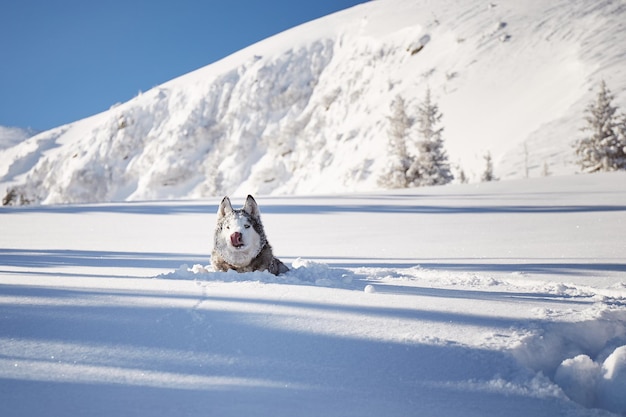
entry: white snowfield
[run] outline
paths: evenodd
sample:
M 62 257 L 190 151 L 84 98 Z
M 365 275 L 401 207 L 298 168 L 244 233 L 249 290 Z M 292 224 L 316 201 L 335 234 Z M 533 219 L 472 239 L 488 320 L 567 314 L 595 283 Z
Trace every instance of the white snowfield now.
M 602 79 L 615 94 L 615 105 L 626 112 L 626 65 L 624 56 L 626 11 L 621 1 L 567 0 L 437 0 L 383 0 L 369 2 L 288 30 L 251 46 L 217 62 L 153 88 L 98 115 L 44 132 L 0 152 L 0 198 L 15 185 L 25 201 L 48 204 L 205 197 L 226 194 L 243 196 L 247 193 L 281 195 L 375 190 L 387 162 L 390 104 L 400 94 L 413 111 L 423 100 L 428 87 L 442 114 L 443 139 L 453 167 L 459 165 L 473 182 L 479 179 L 485 167 L 484 155 L 492 153 L 497 177 L 507 178 L 538 177 L 546 166 L 552 174 L 572 174 L 576 169 L 573 143 L 581 138 L 585 107 L 594 99 Z
M 293 268 L 278 278 L 268 273 L 213 273 L 209 258 L 218 199 L 203 201 L 142 202 L 12 208 L 0 208 L 0 415 L 5 416 L 410 416 L 605 416 L 626 414 L 626 172 L 425 188 L 380 193 L 258 198 L 266 230 L 277 255 Z

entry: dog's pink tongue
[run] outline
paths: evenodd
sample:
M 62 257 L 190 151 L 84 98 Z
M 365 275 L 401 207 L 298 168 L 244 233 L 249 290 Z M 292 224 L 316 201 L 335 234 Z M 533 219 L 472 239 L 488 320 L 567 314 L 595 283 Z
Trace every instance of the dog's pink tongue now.
M 232 246 L 237 247 L 243 246 L 242 235 L 240 232 L 236 232 L 230 235 L 230 237 Z

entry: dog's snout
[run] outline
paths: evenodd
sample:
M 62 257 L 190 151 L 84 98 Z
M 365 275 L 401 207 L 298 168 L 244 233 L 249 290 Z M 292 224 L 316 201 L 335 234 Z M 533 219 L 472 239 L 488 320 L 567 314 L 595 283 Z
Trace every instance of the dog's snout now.
M 243 246 L 242 234 L 239 232 L 235 232 L 231 234 L 230 238 L 232 246 L 236 247 L 240 247 Z

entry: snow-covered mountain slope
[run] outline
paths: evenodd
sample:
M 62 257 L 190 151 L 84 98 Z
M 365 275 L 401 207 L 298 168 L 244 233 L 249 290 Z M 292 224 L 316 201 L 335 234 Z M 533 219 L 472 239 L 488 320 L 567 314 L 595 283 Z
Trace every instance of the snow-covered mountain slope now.
M 96 116 L 48 131 L 0 153 L 0 192 L 14 185 L 23 200 L 38 203 L 53 203 L 200 197 L 225 194 L 292 194 L 376 189 L 378 177 L 386 163 L 389 105 L 397 95 L 403 96 L 411 108 L 418 106 L 428 87 L 443 116 L 444 137 L 451 162 L 460 165 L 471 179 L 477 179 L 484 168 L 484 153 L 491 152 L 496 162 L 496 174 L 502 178 L 525 176 L 525 166 L 537 177 L 546 163 L 553 174 L 574 172 L 572 143 L 581 133 L 583 110 L 601 79 L 605 79 L 621 109 L 626 108 L 626 26 L 626 5 L 621 1 L 564 0 L 556 1 L 408 0 L 383 0 L 366 3 L 292 29 L 251 46 L 220 61 L 166 83 Z
M 219 198 L 200 201 L 135 202 L 0 208 L 0 416 L 147 416 L 404 417 L 409 416 L 618 417 L 626 414 L 626 223 L 626 172 L 619 172 L 328 196 L 271 196 L 258 198 L 266 231 L 277 255 L 293 269 L 288 274 L 212 272 L 208 266 Z

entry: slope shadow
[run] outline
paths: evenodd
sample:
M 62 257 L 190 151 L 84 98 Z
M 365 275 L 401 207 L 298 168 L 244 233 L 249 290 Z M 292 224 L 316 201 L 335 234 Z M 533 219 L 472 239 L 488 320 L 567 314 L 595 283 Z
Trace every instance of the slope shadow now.
M 67 214 L 94 213 L 115 213 L 126 214 L 149 215 L 192 214 L 216 214 L 218 205 L 210 205 L 201 203 L 185 202 L 178 201 L 174 202 L 169 202 L 165 201 L 161 202 L 156 201 L 154 202 L 143 202 L 137 203 L 133 202 L 75 205 L 70 204 L 64 205 L 49 205 L 4 207 L 0 206 L 0 215 L 32 213 Z
M 206 262 L 209 258 L 208 254 L 187 254 L 152 252 L 93 251 L 89 250 L 32 249 L 10 249 L 0 248 L 0 265 L 4 266 L 38 268 L 48 268 L 61 266 L 66 267 L 137 268 L 159 268 L 170 269 L 177 268 L 183 263 L 195 260 L 199 263 Z
M 503 213 L 507 214 L 514 213 L 569 213 L 626 211 L 626 206 L 618 205 L 569 205 L 565 206 L 545 205 L 484 205 L 474 206 L 452 205 L 389 205 L 362 204 L 358 205 L 269 205 L 260 207 L 263 213 L 280 214 L 323 214 L 346 213 L 404 213 L 427 214 L 492 214 Z
M 515 205 L 499 204 L 495 205 L 483 204 L 471 204 L 465 205 L 454 202 L 439 205 L 427 204 L 349 204 L 342 202 L 338 204 L 283 204 L 261 203 L 261 212 L 269 214 L 317 214 L 354 213 L 404 213 L 427 214 L 453 214 L 542 213 L 570 213 L 626 211 L 626 205 L 597 204 L 593 205 L 543 205 L 539 204 Z M 218 204 L 212 204 L 188 202 L 164 202 L 130 202 L 87 205 L 67 205 L 0 207 L 0 214 L 25 213 L 53 213 L 66 214 L 89 213 L 115 213 L 144 215 L 201 214 L 214 215 L 217 210 Z M 341 201 L 341 197 L 333 197 L 333 199 Z
M 504 272 L 508 273 L 515 272 L 542 274 L 569 275 L 587 275 L 591 273 L 606 272 L 626 272 L 626 263 L 601 263 L 545 262 L 516 262 L 512 263 L 421 263 L 420 266 L 429 269 L 439 269 L 455 271 L 461 271 L 500 272 Z
M 422 263 L 419 259 L 410 260 L 405 258 L 389 258 L 369 259 L 365 261 L 354 261 L 350 258 L 333 256 L 323 256 L 319 258 L 328 261 L 333 267 L 352 268 L 367 267 L 390 268 L 404 268 L 419 267 L 424 269 L 463 272 L 488 272 L 511 273 L 515 272 L 541 274 L 568 275 L 585 275 L 604 272 L 626 272 L 626 263 L 614 262 L 597 262 L 594 258 L 593 262 L 584 262 L 584 259 L 578 259 L 582 262 L 528 262 L 527 259 L 516 261 L 498 258 L 491 262 L 476 262 L 466 259 L 441 259 L 442 262 L 430 260 Z
M 424 322 L 453 323 L 472 328 L 479 326 L 507 328 L 520 324 L 509 319 L 420 310 L 350 306 L 271 300 L 270 310 L 257 309 L 257 301 L 237 298 L 187 297 L 173 304 L 175 296 L 169 294 L 149 305 L 118 298 L 109 304 L 102 304 L 102 291 L 58 292 L 19 286 L 7 292 L 29 301 L 0 304 L 2 337 L 6 342 L 0 355 L 0 415 L 95 415 L 158 416 L 185 415 L 362 416 L 455 415 L 461 410 L 465 416 L 503 415 L 516 416 L 548 416 L 560 414 L 574 405 L 555 397 L 533 396 L 521 389 L 498 389 L 491 381 L 511 377 L 523 385 L 531 380 L 509 355 L 501 352 L 453 344 L 430 345 L 352 336 L 337 331 L 331 334 L 282 325 L 274 319 L 289 317 L 314 321 L 323 326 L 327 314 L 353 314 L 354 326 L 368 326 L 372 318 L 412 320 L 415 327 Z M 156 294 L 137 291 L 135 297 Z M 311 316 L 311 307 L 322 314 Z

